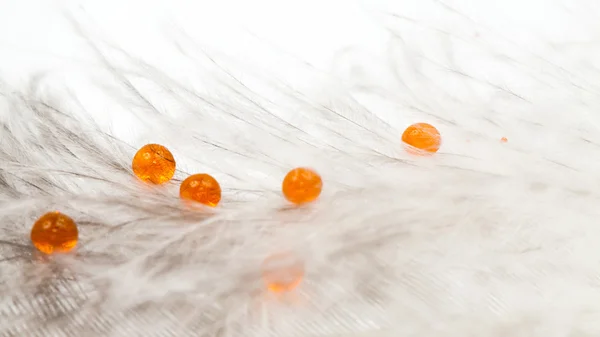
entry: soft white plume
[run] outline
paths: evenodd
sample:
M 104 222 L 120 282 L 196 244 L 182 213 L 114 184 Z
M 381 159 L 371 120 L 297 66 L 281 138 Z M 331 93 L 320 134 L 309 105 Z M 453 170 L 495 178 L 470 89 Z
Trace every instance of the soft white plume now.
M 241 4 L 234 2 L 154 2 L 52 3 L 10 0 L 0 7 L 0 80 L 0 336 L 443 336 L 582 337 L 600 335 L 599 193 L 600 117 L 600 3 L 594 0 L 516 1 L 403 0 L 399 1 L 263 1 Z M 28 242 L 31 225 L 42 213 L 57 209 L 72 216 L 79 226 L 80 242 L 76 253 L 48 258 L 39 255 Z M 144 185 L 131 174 L 131 156 L 146 142 L 167 145 L 177 160 L 176 179 L 162 188 Z M 260 267 L 266 256 L 291 250 L 305 262 L 306 275 L 299 289 L 282 297 L 265 292 Z M 281 195 L 281 181 L 289 168 L 311 166 L 323 176 L 324 192 L 316 203 L 300 208 L 289 207 Z M 178 185 L 188 174 L 206 172 L 218 179 L 223 189 L 223 201 L 216 210 L 190 209 L 178 200 Z M 407 154 L 399 138 L 404 128 L 415 122 L 429 122 L 439 128 L 444 142 L 436 156 L 422 157 Z M 30 23 L 31 5 L 39 6 Z M 252 20 L 252 14 L 272 13 Z

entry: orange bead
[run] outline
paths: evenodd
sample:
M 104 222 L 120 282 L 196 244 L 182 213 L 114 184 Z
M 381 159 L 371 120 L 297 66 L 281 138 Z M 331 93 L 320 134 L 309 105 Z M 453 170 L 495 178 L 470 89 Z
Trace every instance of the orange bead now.
M 295 204 L 301 204 L 311 202 L 317 199 L 321 193 L 322 189 L 322 180 L 319 174 L 312 170 L 307 168 L 297 168 L 290 171 L 285 177 L 282 184 L 282 190 L 283 194 L 287 200 Z
M 262 273 L 263 279 L 268 290 L 272 292 L 278 293 L 290 291 L 296 288 L 301 282 L 304 276 L 304 263 L 296 255 L 289 253 L 283 253 L 279 254 L 273 255 L 264 260 L 262 267 Z
M 426 123 L 416 123 L 407 128 L 402 135 L 402 141 L 412 147 L 408 152 L 415 153 L 423 153 L 423 151 L 427 153 L 434 153 L 438 151 L 441 145 L 441 137 L 439 131 L 431 125 Z M 418 151 L 414 151 L 415 148 Z
M 144 182 L 148 182 L 156 184 L 162 184 L 170 180 L 174 176 L 176 165 L 173 155 L 166 147 L 156 144 L 147 144 L 140 149 L 135 155 L 132 162 L 132 168 L 135 175 Z
M 183 181 L 180 186 L 180 197 L 185 200 L 191 200 L 213 207 L 217 206 L 221 199 L 221 189 L 219 183 L 211 176 L 207 174 L 196 174 L 190 176 Z
M 31 239 L 34 246 L 40 251 L 45 254 L 60 253 L 65 253 L 71 251 L 76 245 L 78 241 L 78 230 L 74 221 L 69 217 L 57 211 L 47 213 L 38 219 L 34 224 L 31 231 Z
M 499 140 L 503 143 L 505 143 L 509 140 L 505 137 L 503 137 Z

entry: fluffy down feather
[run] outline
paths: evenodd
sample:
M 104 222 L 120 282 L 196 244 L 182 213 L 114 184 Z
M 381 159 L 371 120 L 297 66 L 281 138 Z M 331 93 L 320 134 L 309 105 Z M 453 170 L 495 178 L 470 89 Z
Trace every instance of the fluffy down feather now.
M 0 336 L 435 336 L 583 337 L 600 335 L 599 171 L 600 51 L 600 3 L 594 0 L 502 1 L 417 0 L 353 2 L 254 2 L 250 5 L 224 1 L 221 7 L 202 2 L 154 2 L 51 3 L 11 0 L 0 5 L 2 20 L 0 108 Z M 57 209 L 71 215 L 81 228 L 77 253 L 47 258 L 35 253 L 28 239 L 31 224 L 40 214 Z M 282 296 L 265 293 L 260 274 L 261 261 L 272 253 L 292 250 L 304 259 L 307 273 L 298 291 Z M 179 164 L 174 181 L 162 187 L 145 186 L 134 178 L 129 165 L 137 148 L 152 141 L 169 147 Z M 318 203 L 291 209 L 283 200 L 279 187 L 287 169 L 310 165 L 322 174 L 325 189 Z M 216 210 L 189 210 L 177 199 L 178 181 L 198 171 L 216 176 L 223 190 L 223 202 Z M 404 128 L 415 121 L 436 124 L 443 137 L 442 149 L 433 157 L 416 157 L 405 152 L 399 139 Z M 269 10 L 272 16 L 251 19 L 253 14 Z M 42 15 L 28 19 L 33 4 Z

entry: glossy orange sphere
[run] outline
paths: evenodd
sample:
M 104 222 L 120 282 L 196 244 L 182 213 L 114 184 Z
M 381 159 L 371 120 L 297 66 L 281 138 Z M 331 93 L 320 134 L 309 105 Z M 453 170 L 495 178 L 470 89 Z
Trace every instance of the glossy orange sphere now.
M 273 255 L 264 260 L 262 267 L 262 273 L 263 279 L 268 290 L 275 293 L 278 293 L 290 291 L 296 288 L 301 282 L 305 274 L 304 263 L 297 256 L 291 253 L 283 253 L 279 254 Z
M 503 143 L 509 142 L 507 141 L 509 140 L 505 137 L 503 137 L 499 140 Z
M 65 253 L 71 251 L 76 245 L 78 241 L 78 229 L 75 223 L 70 217 L 58 212 L 49 212 L 40 217 L 34 224 L 31 231 L 31 240 L 34 246 L 40 251 L 45 254 L 60 253 Z
M 132 170 L 137 177 L 143 181 L 155 184 L 163 184 L 170 180 L 174 176 L 176 165 L 173 155 L 166 147 L 156 144 L 147 144 L 140 149 L 135 155 L 132 162 Z
M 414 153 L 434 153 L 438 151 L 441 145 L 441 136 L 438 130 L 432 125 L 425 123 L 416 123 L 407 128 L 402 135 L 402 141 L 408 145 L 410 145 L 409 152 Z
M 221 199 L 221 189 L 219 184 L 215 178 L 207 174 L 194 174 L 185 179 L 180 186 L 180 197 L 185 200 L 190 200 L 204 204 L 213 207 L 217 206 Z
M 282 183 L 282 193 L 287 200 L 295 204 L 301 204 L 311 202 L 317 199 L 321 193 L 323 184 L 320 175 L 313 170 L 308 168 L 297 168 L 290 171 L 285 177 Z

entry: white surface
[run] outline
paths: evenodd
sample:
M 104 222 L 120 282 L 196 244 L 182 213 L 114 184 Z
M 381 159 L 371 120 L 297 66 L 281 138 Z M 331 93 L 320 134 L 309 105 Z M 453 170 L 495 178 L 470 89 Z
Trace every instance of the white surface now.
M 60 202 L 74 201 L 84 215 L 112 226 L 136 218 L 130 229 L 108 239 L 95 240 L 91 225 L 81 232 L 88 237 L 82 251 L 110 255 L 109 262 L 94 264 L 68 256 L 65 261 L 85 277 L 81 285 L 107 284 L 102 304 L 117 316 L 148 300 L 162 306 L 176 292 L 194 309 L 174 321 L 183 332 L 216 304 L 227 313 L 221 322 L 202 327 L 209 336 L 222 325 L 244 322 L 259 336 L 327 335 L 360 330 L 373 337 L 383 325 L 391 336 L 583 337 L 600 335 L 598 224 L 600 73 L 600 2 L 593 0 L 461 1 L 457 0 L 339 1 L 106 1 L 61 2 L 0 0 L 0 76 L 16 90 L 24 90 L 33 73 L 51 69 L 44 92 L 27 93 L 35 98 L 49 91 L 79 119 L 89 115 L 132 148 L 110 154 L 117 163 L 128 163 L 132 150 L 148 141 L 166 142 L 178 157 L 178 179 L 194 171 L 212 171 L 224 187 L 224 204 L 216 217 L 191 223 L 168 196 L 176 193 L 177 185 L 158 191 L 137 188 L 128 173 L 116 172 L 61 132 L 48 139 L 34 134 L 48 122 L 24 107 L 3 109 L 2 122 L 10 121 L 11 143 L 2 143 L 2 149 L 24 162 L 26 152 L 31 163 L 0 162 L 16 186 L 33 175 L 55 182 L 47 190 Z M 102 73 L 100 61 L 62 16 L 66 12 L 77 19 L 93 42 L 104 40 L 123 47 L 218 107 L 191 98 L 188 106 L 159 90 L 173 86 L 149 68 L 130 63 L 104 45 L 100 46 L 114 64 L 138 71 L 152 82 L 143 84 L 145 96 L 155 100 L 160 114 L 154 115 L 136 99 L 118 100 L 122 88 L 98 96 L 99 88 L 116 82 Z M 247 297 L 256 263 L 274 246 L 299 249 L 310 268 L 303 292 L 288 306 Z M 326 181 L 323 197 L 311 213 L 281 213 L 280 178 L 288 168 L 302 165 L 317 167 Z M 416 121 L 429 121 L 441 129 L 443 149 L 431 159 L 408 156 L 398 140 L 403 128 Z M 46 206 L 47 199 L 34 195 L 17 201 L 3 195 L 3 235 L 19 243 L 19 216 Z M 171 264 L 162 254 L 149 265 L 143 261 L 170 243 L 211 234 L 212 223 L 227 222 L 207 244 L 182 243 L 180 250 L 186 257 Z M 1 285 L 15 294 L 28 293 L 22 284 L 41 280 L 15 267 Z M 144 215 L 115 207 L 136 200 L 165 217 L 160 221 L 139 221 Z M 96 172 L 107 182 L 49 175 L 47 168 Z M 167 331 L 174 322 L 150 316 L 135 331 Z M 126 320 L 112 317 L 111 326 L 122 335 L 132 332 Z M 15 311 L 15 318 L 0 322 L 7 327 L 18 319 L 35 319 L 35 313 Z M 164 263 L 174 269 L 164 278 L 152 273 Z M 99 133 L 91 133 L 85 141 L 109 144 Z M 85 306 L 78 313 L 95 317 L 95 307 Z M 78 157 L 68 157 L 62 148 L 78 148 Z M 77 106 L 65 87 L 78 94 L 82 105 Z M 230 71 L 254 92 L 228 76 L 222 69 Z M 267 241 L 260 233 L 274 233 Z M 32 139 L 45 147 L 32 147 Z

